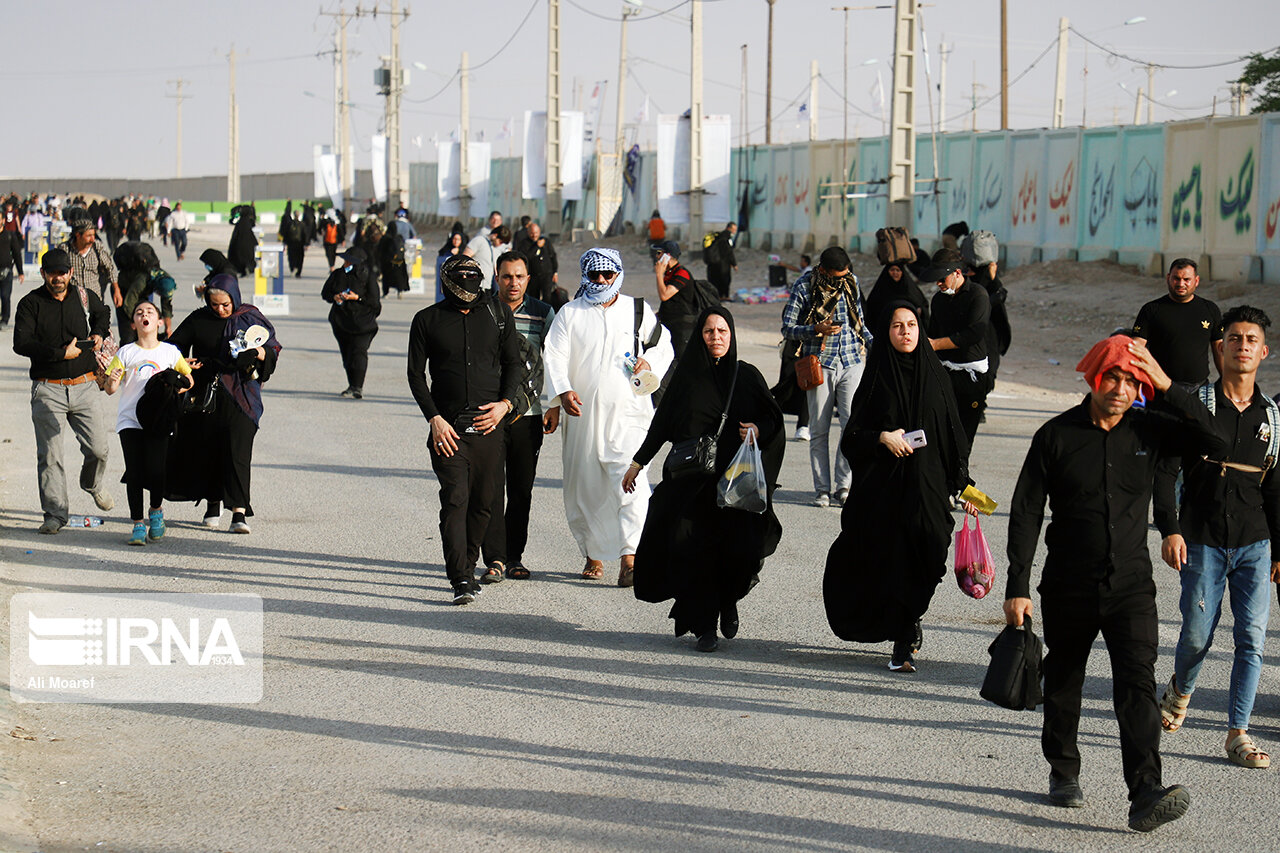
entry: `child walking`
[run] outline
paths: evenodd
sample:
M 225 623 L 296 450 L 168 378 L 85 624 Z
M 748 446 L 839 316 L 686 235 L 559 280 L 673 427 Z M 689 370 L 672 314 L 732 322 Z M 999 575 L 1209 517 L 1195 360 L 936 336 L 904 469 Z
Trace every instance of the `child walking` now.
M 121 441 L 126 470 L 125 476 L 129 507 L 134 526 L 128 545 L 144 546 L 148 539 L 159 540 L 164 536 L 165 530 L 162 502 L 165 491 L 165 468 L 169 435 L 143 429 L 138 420 L 136 411 L 150 377 L 171 368 L 186 377 L 190 389 L 192 367 L 174 345 L 158 341 L 161 319 L 157 305 L 144 300 L 135 306 L 131 319 L 138 341 L 121 346 L 107 368 L 108 379 L 105 389 L 109 395 L 121 391 L 116 429 Z M 143 516 L 143 488 L 150 490 L 149 516 Z

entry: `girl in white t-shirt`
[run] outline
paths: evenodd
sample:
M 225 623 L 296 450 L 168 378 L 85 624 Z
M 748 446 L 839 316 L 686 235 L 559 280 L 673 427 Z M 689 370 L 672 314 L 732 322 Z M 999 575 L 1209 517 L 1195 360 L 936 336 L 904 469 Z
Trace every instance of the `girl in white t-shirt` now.
M 107 367 L 108 381 L 105 389 L 109 395 L 121 391 L 116 429 L 121 442 L 126 468 L 125 476 L 129 506 L 134 525 L 128 544 L 142 546 L 150 539 L 157 540 L 163 537 L 165 530 L 162 503 L 165 490 L 165 467 L 169 435 L 143 429 L 136 416 L 137 406 L 151 377 L 171 368 L 187 378 L 187 389 L 191 386 L 191 367 L 175 346 L 157 340 L 161 321 L 158 308 L 152 302 L 142 301 L 134 308 L 131 325 L 138 335 L 137 342 L 122 346 Z M 149 518 L 143 516 L 143 488 L 150 490 L 151 497 Z

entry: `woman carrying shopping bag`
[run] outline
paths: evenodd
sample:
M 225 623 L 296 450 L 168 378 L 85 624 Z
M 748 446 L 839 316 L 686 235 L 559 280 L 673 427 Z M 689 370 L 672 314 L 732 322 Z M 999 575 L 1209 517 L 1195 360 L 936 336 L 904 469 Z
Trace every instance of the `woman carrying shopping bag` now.
M 896 672 L 915 672 L 914 655 L 922 643 L 920 622 L 947 567 L 947 557 L 954 525 L 951 499 L 968 484 L 968 443 L 962 429 L 949 377 L 923 337 L 918 309 L 907 300 L 890 301 L 872 328 L 877 341 L 854 399 L 841 447 L 854 472 L 853 485 L 842 512 L 840 534 L 829 551 L 824 578 L 824 600 L 830 627 L 843 640 L 866 643 L 894 641 L 889 669 Z M 976 515 L 976 509 L 966 503 L 966 511 Z
M 773 553 L 781 537 L 781 527 L 772 509 L 772 495 L 785 449 L 784 419 L 758 369 L 738 359 L 732 314 L 720 305 L 704 309 L 643 442 L 621 484 L 626 492 L 634 489 L 637 475 L 669 440 L 673 446 L 661 481 L 652 496 L 635 563 L 635 594 L 638 599 L 655 603 L 675 598 L 669 617 L 674 620 L 676 637 L 692 631 L 698 637 L 697 650 L 711 652 L 718 648 L 717 629 L 728 639 L 738 632 L 737 604 L 756 583 L 765 558 Z M 761 452 L 768 499 L 764 514 L 717 505 L 717 487 L 744 441 L 756 442 Z M 673 464 L 678 452 L 703 440 L 706 465 L 683 465 L 684 473 Z

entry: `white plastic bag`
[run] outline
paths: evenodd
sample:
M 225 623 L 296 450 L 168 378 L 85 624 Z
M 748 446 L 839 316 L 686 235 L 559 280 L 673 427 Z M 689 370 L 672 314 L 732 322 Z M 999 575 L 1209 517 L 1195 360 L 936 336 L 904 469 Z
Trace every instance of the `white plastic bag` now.
M 737 451 L 725 473 L 719 480 L 717 486 L 717 506 L 763 514 L 767 508 L 766 476 L 763 466 L 762 455 L 752 432 Z

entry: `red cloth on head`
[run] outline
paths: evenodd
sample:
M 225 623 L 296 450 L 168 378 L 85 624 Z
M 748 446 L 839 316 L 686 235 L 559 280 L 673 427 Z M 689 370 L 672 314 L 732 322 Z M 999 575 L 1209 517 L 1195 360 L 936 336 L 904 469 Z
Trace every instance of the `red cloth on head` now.
M 1114 335 L 1096 343 L 1077 365 L 1076 370 L 1083 373 L 1088 384 L 1096 391 L 1101 377 L 1108 371 L 1116 367 L 1133 375 L 1138 382 L 1144 398 L 1148 401 L 1153 399 L 1155 391 L 1152 381 L 1148 374 L 1134 364 L 1128 348 L 1134 341 L 1131 337 L 1124 335 Z

